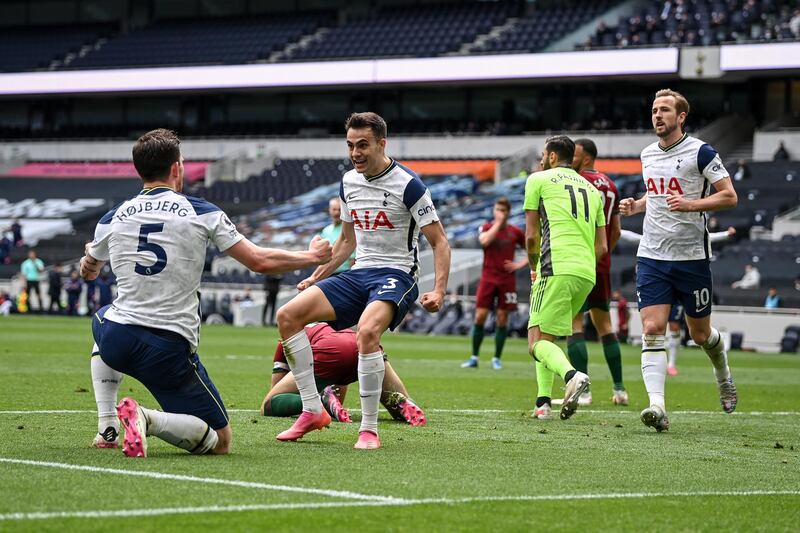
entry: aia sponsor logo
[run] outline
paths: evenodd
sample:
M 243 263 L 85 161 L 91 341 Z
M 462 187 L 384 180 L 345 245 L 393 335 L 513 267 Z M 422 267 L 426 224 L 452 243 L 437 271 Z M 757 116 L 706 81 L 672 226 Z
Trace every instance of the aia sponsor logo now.
M 363 211 L 360 215 L 354 208 L 350 213 L 355 226 L 362 230 L 377 230 L 382 228 L 391 229 L 395 228 L 384 211 L 380 210 L 374 215 L 369 211 Z
M 659 195 L 664 195 L 669 193 L 682 195 L 684 194 L 677 178 L 673 177 L 668 178 L 664 177 L 659 177 L 657 178 L 647 178 L 646 182 L 648 194 Z

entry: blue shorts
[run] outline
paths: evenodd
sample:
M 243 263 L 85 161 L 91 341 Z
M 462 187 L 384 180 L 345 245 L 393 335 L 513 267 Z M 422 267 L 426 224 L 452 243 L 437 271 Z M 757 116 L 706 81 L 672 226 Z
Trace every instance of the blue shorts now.
M 119 324 L 104 318 L 108 305 L 94 315 L 92 325 L 93 336 L 101 358 L 109 366 L 140 381 L 151 393 L 165 412 L 193 415 L 203 420 L 215 431 L 228 425 L 229 419 L 220 395 L 196 353 L 192 353 L 188 340 L 177 333 L 134 325 Z
M 671 322 L 683 322 L 684 312 L 684 308 L 682 304 L 678 303 L 674 303 L 671 307 L 668 320 Z
M 357 325 L 365 308 L 373 301 L 389 301 L 395 304 L 396 308 L 394 316 L 389 326 L 392 331 L 400 324 L 419 294 L 416 280 L 409 274 L 393 268 L 365 268 L 361 269 L 352 269 L 321 281 L 317 285 L 322 291 L 336 312 L 336 320 L 328 323 L 337 331 Z
M 698 318 L 710 315 L 711 311 L 712 287 L 712 278 L 709 260 L 675 261 L 666 261 L 640 257 L 637 261 L 637 270 L 636 285 L 639 309 L 654 305 L 663 304 L 672 305 L 677 303 L 682 305 L 686 314 L 691 317 Z

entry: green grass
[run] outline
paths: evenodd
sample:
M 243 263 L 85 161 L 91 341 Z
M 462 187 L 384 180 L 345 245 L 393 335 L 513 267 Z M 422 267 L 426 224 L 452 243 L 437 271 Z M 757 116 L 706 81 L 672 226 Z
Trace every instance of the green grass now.
M 152 438 L 147 460 L 126 459 L 118 450 L 96 450 L 88 447 L 96 427 L 89 369 L 90 325 L 87 319 L 12 317 L 0 321 L 0 458 L 44 462 L 360 493 L 372 500 L 180 479 L 156 479 L 102 471 L 70 470 L 49 465 L 0 462 L 0 531 L 84 530 L 124 525 L 154 531 L 218 527 L 233 531 L 268 529 L 287 531 L 467 531 L 685 530 L 796 531 L 800 520 L 800 357 L 733 352 L 730 357 L 740 396 L 737 414 L 728 416 L 720 411 L 711 366 L 699 350 L 683 350 L 679 359 L 680 375 L 667 381 L 667 396 L 672 428 L 662 435 L 640 424 L 637 413 L 647 405 L 635 347 L 623 347 L 623 357 L 631 405 L 623 409 L 610 405 L 610 383 L 599 345 L 589 344 L 595 404 L 567 421 L 542 422 L 529 418 L 536 389 L 534 369 L 522 339 L 509 339 L 502 372 L 489 369 L 490 337 L 484 344 L 483 366 L 476 371 L 458 368 L 468 351 L 468 338 L 386 335 L 383 343 L 396 369 L 429 417 L 428 427 L 414 428 L 391 421 L 386 413 L 380 414 L 382 449 L 373 452 L 353 451 L 358 425 L 333 424 L 329 430 L 314 433 L 297 443 L 277 443 L 275 435 L 290 425 L 290 420 L 262 418 L 256 412 L 269 380 L 276 333 L 273 329 L 204 328 L 200 354 L 231 412 L 234 441 L 233 453 L 228 457 L 192 456 Z M 182 508 L 180 512 L 123 519 L 115 516 L 75 517 L 76 512 L 164 510 Z M 120 390 L 149 406 L 156 406 L 141 384 L 127 377 Z M 29 410 L 81 411 L 76 413 L 9 413 Z M 356 409 L 357 395 L 350 394 L 346 405 Z M 229 509 L 210 512 L 211 505 Z

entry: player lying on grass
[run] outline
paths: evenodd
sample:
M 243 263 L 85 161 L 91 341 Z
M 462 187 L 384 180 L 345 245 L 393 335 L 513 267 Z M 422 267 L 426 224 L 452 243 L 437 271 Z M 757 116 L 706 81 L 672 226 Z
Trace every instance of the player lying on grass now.
M 332 418 L 340 422 L 352 422 L 349 413 L 342 405 L 347 389 L 347 385 L 358 381 L 358 349 L 355 332 L 347 329 L 338 332 L 325 323 L 308 325 L 305 329 L 314 353 L 314 375 L 323 405 Z M 262 402 L 261 413 L 266 416 L 289 416 L 300 415 L 302 411 L 302 401 L 293 375 L 289 370 L 282 344 L 279 341 L 275 352 L 271 388 Z M 410 398 L 407 390 L 389 362 L 385 360 L 385 372 L 380 402 L 395 419 L 416 426 L 426 425 L 425 414 Z

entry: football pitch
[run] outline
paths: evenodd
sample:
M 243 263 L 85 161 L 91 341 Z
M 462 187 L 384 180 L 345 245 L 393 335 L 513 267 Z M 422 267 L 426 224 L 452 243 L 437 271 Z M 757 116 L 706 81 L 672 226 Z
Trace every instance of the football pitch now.
M 624 372 L 632 405 L 623 408 L 610 405 L 611 385 L 600 346 L 589 343 L 594 406 L 580 409 L 570 421 L 541 421 L 530 418 L 536 391 L 535 371 L 522 338 L 508 340 L 502 371 L 492 371 L 489 362 L 494 340 L 486 336 L 481 369 L 459 369 L 469 350 L 469 338 L 385 335 L 383 344 L 390 359 L 429 421 L 426 427 L 411 427 L 394 421 L 382 410 L 379 421 L 383 448 L 367 452 L 353 449 L 358 424 L 337 424 L 294 443 L 276 442 L 275 435 L 292 424 L 290 419 L 262 418 L 257 411 L 268 385 L 277 335 L 276 329 L 240 329 L 227 326 L 203 327 L 200 355 L 230 410 L 234 439 L 230 457 L 193 456 L 152 437 L 146 459 L 125 458 L 119 450 L 97 450 L 88 446 L 97 431 L 88 359 L 92 343 L 88 319 L 14 316 L 0 319 L 0 531 L 56 531 L 127 527 L 142 531 L 198 530 L 206 526 L 228 530 L 331 531 L 568 531 L 586 530 L 667 531 L 678 530 L 797 531 L 800 517 L 800 356 L 733 352 L 729 358 L 740 396 L 736 414 L 726 415 L 720 409 L 711 367 L 701 350 L 683 349 L 679 358 L 680 374 L 666 382 L 672 428 L 661 435 L 640 423 L 637 413 L 647 405 L 636 347 L 623 347 Z M 157 406 L 141 384 L 126 377 L 120 390 L 152 408 Z M 358 422 L 358 398 L 354 387 L 345 402 Z

